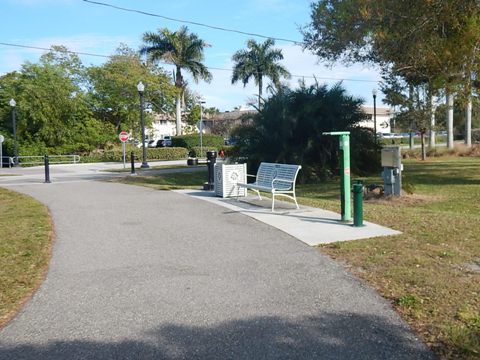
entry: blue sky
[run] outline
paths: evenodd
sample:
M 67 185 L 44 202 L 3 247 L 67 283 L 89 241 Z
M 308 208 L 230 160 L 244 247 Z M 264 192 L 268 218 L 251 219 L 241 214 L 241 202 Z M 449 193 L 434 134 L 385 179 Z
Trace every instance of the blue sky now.
M 234 52 L 245 47 L 250 36 L 216 30 L 114 9 L 77 0 L 0 0 L 0 7 L 2 15 L 0 42 L 48 48 L 52 45 L 66 45 L 70 50 L 111 56 L 121 42 L 135 49 L 140 47 L 142 34 L 146 31 L 155 31 L 159 28 L 166 27 L 174 31 L 184 24 L 212 46 L 205 51 L 205 64 L 212 68 L 232 69 L 231 57 Z M 301 41 L 302 37 L 298 28 L 309 23 L 311 0 L 245 0 L 241 1 L 227 0 L 176 0 L 172 1 L 156 0 L 97 0 L 101 2 L 173 18 L 275 37 Z M 283 64 L 294 76 L 289 82 L 294 88 L 303 75 L 307 83 L 314 81 L 311 77 L 316 76 L 321 83 L 333 84 L 338 81 L 325 79 L 347 79 L 367 81 L 343 81 L 344 85 L 350 94 L 364 98 L 367 105 L 372 103 L 372 89 L 379 86 L 374 82 L 379 80 L 378 71 L 358 64 L 347 68 L 340 65 L 329 67 L 319 63 L 316 57 L 289 42 L 276 41 L 276 47 L 282 49 L 284 56 Z M 210 84 L 189 82 L 191 88 L 205 99 L 207 107 L 214 106 L 224 111 L 247 103 L 258 91 L 253 82 L 244 88 L 242 83 L 231 85 L 231 71 L 211 69 L 213 80 Z M 19 69 L 24 61 L 36 61 L 43 51 L 0 45 L 0 74 Z M 84 65 L 101 64 L 106 59 L 81 55 Z M 255 38 L 258 42 L 264 39 Z

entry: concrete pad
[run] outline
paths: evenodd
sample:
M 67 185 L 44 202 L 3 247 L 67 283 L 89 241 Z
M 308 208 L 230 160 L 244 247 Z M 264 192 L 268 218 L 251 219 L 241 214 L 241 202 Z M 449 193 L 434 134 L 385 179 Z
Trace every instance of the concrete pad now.
M 275 212 L 271 213 L 271 200 L 264 198 L 260 201 L 257 196 L 248 196 L 244 198 L 225 198 L 215 197 L 214 192 L 195 190 L 175 190 L 177 192 L 213 203 L 222 206 L 235 212 L 239 212 L 278 229 L 290 235 L 311 246 L 331 243 L 341 241 L 357 240 L 380 236 L 384 236 L 401 234 L 402 232 L 364 221 L 364 227 L 354 227 L 352 223 L 341 222 L 341 216 L 334 212 L 301 205 L 299 210 L 291 203 L 276 201 Z

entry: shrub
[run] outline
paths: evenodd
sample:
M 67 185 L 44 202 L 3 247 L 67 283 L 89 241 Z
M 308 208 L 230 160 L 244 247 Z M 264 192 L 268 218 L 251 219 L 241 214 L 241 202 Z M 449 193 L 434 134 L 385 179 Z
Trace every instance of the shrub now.
M 357 174 L 374 173 L 380 171 L 380 149 L 375 143 L 372 130 L 360 127 L 360 123 L 365 119 L 365 115 L 361 109 L 362 100 L 348 95 L 339 84 L 329 89 L 325 85 L 316 84 L 308 87 L 304 85 L 294 90 L 283 88 L 266 100 L 262 110 L 254 117 L 252 126 L 245 126 L 234 130 L 232 136 L 239 139 L 235 147 L 238 151 L 239 156 L 248 158 L 249 167 L 253 172 L 258 165 L 262 161 L 297 164 L 302 165 L 302 170 L 299 174 L 301 182 L 317 180 L 338 173 L 339 163 L 339 141 L 337 136 L 324 136 L 323 132 L 342 131 L 350 131 L 351 139 L 351 172 Z
M 480 143 L 480 129 L 472 129 L 472 142 L 475 143 Z
M 217 153 L 217 157 L 219 152 L 222 148 L 225 152 L 225 157 L 234 157 L 235 155 L 234 147 L 225 145 L 223 146 L 217 147 L 207 146 L 209 147 L 203 146 L 203 149 L 199 146 L 195 146 L 189 150 L 189 156 L 194 157 L 206 157 L 206 152 L 210 150 L 215 150 Z M 202 153 L 203 150 L 203 155 Z
M 147 148 L 147 160 L 179 160 L 186 159 L 188 154 L 187 149 L 179 147 L 167 147 L 163 148 Z M 97 161 L 112 162 L 116 162 L 123 161 L 123 152 L 121 146 L 106 150 L 97 150 L 89 153 L 89 154 L 82 156 L 82 162 L 93 162 Z M 137 159 L 142 159 L 142 148 L 138 148 L 131 146 L 127 146 L 126 154 L 129 159 L 132 151 L 133 151 Z
M 176 147 L 182 147 L 191 150 L 195 147 L 200 147 L 200 141 L 199 134 L 192 134 L 188 135 L 177 136 L 172 138 L 172 145 Z M 224 140 L 222 136 L 216 135 L 207 134 L 202 136 L 202 143 L 204 148 L 217 149 L 221 149 L 224 145 Z

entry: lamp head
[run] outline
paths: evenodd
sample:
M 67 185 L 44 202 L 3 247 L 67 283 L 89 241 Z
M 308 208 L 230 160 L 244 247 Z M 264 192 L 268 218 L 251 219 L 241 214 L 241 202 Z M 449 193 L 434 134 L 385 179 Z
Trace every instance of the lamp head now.
M 372 91 L 372 94 L 375 98 L 377 95 L 377 90 L 375 87 Z
M 15 107 L 16 105 L 16 101 L 12 98 L 9 102 L 9 104 L 11 107 Z
M 137 85 L 137 89 L 139 93 L 143 93 L 145 88 L 144 84 L 140 81 Z

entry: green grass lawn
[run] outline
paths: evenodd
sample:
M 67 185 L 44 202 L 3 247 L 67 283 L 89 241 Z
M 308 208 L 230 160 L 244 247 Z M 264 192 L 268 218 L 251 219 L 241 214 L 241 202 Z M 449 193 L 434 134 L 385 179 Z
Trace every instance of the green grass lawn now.
M 442 358 L 458 358 L 467 359 L 480 357 L 480 273 L 477 269 L 480 264 L 480 157 L 444 157 L 425 161 L 413 160 L 404 161 L 404 181 L 414 188 L 414 193 L 400 198 L 366 200 L 364 204 L 364 219 L 402 231 L 401 235 L 330 244 L 317 249 L 347 264 L 348 269 L 369 283 L 383 296 L 391 301 L 400 314 L 417 332 L 422 339 Z M 340 212 L 339 191 L 339 181 L 329 181 L 316 184 L 298 185 L 297 192 L 301 204 Z M 128 183 L 153 187 L 158 189 L 199 188 L 206 179 L 206 173 L 169 174 L 149 177 L 128 177 L 124 181 Z M 381 184 L 381 178 L 364 178 L 366 183 Z
M 402 235 L 339 243 L 323 246 L 319 250 L 347 263 L 353 272 L 373 285 L 383 296 L 391 301 L 402 316 L 437 354 L 444 358 L 480 358 L 480 157 L 454 157 L 420 161 L 404 161 L 407 181 L 415 188 L 414 194 L 395 199 L 366 201 L 364 205 L 364 216 L 366 220 L 403 231 Z M 301 203 L 338 210 L 336 191 L 330 183 L 316 188 L 312 185 L 300 186 Z M 379 179 L 369 178 L 367 182 L 380 183 Z
M 0 323 L 0 327 L 6 323 L 15 313 L 23 302 L 40 284 L 43 278 L 49 262 L 52 236 L 52 224 L 46 207 L 30 197 L 0 188 Z
M 144 175 L 130 176 L 109 180 L 113 182 L 120 182 L 128 184 L 139 185 L 145 186 L 161 190 L 171 190 L 191 188 L 202 188 L 202 184 L 208 180 L 207 171 L 205 167 L 205 171 L 200 171 L 181 173 L 173 173 L 157 175 Z
M 153 170 L 162 170 L 171 169 L 184 168 L 188 168 L 189 166 L 185 164 L 186 165 L 150 165 L 150 167 L 145 169 L 139 169 L 137 166 L 135 171 L 139 173 L 146 172 Z M 124 169 L 116 169 L 100 170 L 103 172 L 124 173 L 131 173 L 131 167 L 127 163 L 127 167 Z M 204 165 L 198 165 L 200 166 L 207 167 Z

